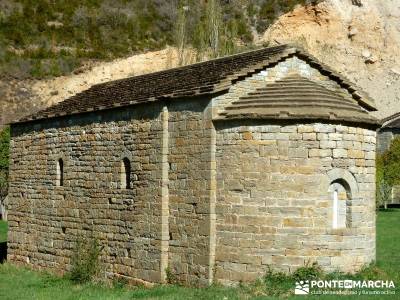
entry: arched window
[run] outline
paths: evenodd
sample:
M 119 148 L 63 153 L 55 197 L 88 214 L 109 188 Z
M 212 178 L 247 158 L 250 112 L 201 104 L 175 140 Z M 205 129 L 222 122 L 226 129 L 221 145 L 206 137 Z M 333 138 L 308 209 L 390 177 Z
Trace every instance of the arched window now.
M 129 159 L 125 157 L 122 161 L 121 164 L 121 188 L 124 189 L 130 189 L 131 187 L 131 166 L 130 161 Z
M 63 186 L 64 182 L 64 164 L 62 159 L 61 158 L 57 161 L 56 178 L 57 186 Z
M 331 204 L 332 220 L 332 229 L 344 228 L 349 227 L 350 221 L 349 207 L 349 203 L 348 203 L 351 198 L 350 188 L 348 184 L 343 180 L 338 179 L 332 182 L 329 189 L 331 196 L 332 206 Z

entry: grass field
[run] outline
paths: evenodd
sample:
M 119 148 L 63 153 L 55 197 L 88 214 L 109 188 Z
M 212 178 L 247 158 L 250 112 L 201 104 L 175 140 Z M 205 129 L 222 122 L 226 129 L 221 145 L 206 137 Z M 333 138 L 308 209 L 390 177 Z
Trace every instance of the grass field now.
M 125 299 L 214 299 L 277 299 L 273 295 L 279 294 L 282 298 L 333 299 L 400 299 L 400 250 L 400 228 L 399 224 L 400 218 L 400 209 L 391 209 L 378 214 L 377 233 L 377 260 L 376 265 L 368 268 L 356 275 L 330 274 L 325 278 L 360 279 L 385 279 L 393 280 L 396 285 L 396 295 L 392 296 L 309 296 L 297 296 L 292 295 L 294 287 L 293 278 L 276 276 L 252 285 L 242 285 L 236 288 L 226 288 L 219 286 L 213 286 L 201 289 L 183 287 L 171 285 L 159 286 L 151 289 L 128 287 L 118 283 L 111 284 L 107 286 L 103 284 L 76 284 L 65 278 L 59 278 L 49 274 L 33 271 L 6 263 L 0 266 L 0 299 L 38 299 L 42 300 L 49 299 Z M 0 222 L 0 241 L 5 239 L 7 226 L 5 222 Z
M 7 239 L 7 231 L 8 229 L 7 222 L 0 220 L 0 243 L 6 241 Z

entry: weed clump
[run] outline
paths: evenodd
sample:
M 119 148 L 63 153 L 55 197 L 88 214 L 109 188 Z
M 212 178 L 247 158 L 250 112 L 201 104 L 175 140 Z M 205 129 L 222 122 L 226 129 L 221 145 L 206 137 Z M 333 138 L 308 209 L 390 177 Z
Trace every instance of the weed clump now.
M 77 239 L 71 260 L 71 264 L 72 266 L 68 276 L 72 281 L 80 283 L 88 282 L 96 278 L 100 273 L 101 269 L 100 256 L 103 249 L 98 240 L 91 236 L 84 236 Z
M 375 264 L 365 265 L 360 271 L 353 274 L 345 273 L 337 271 L 329 273 L 324 273 L 317 263 L 313 263 L 311 266 L 307 265 L 299 268 L 295 271 L 291 273 L 287 273 L 273 270 L 269 267 L 263 278 L 251 284 L 241 284 L 241 289 L 245 294 L 249 294 L 257 296 L 289 297 L 293 294 L 296 283 L 301 281 L 322 280 L 376 280 L 389 279 L 387 274 L 382 270 L 378 268 Z
M 173 272 L 170 267 L 168 267 L 165 269 L 166 275 L 166 282 L 169 284 L 178 284 L 179 282 L 177 277 Z

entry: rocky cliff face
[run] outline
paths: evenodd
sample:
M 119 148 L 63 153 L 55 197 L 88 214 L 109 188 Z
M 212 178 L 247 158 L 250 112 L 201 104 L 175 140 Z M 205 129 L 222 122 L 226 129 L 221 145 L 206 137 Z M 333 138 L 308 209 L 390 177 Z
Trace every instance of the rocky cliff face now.
M 315 56 L 356 83 L 366 91 L 374 98 L 379 110 L 374 116 L 382 118 L 400 111 L 400 2 L 396 0 L 327 0 L 315 6 L 298 7 L 293 11 L 280 17 L 276 23 L 267 30 L 259 42 L 269 42 L 273 44 L 290 42 L 298 43 Z
M 299 6 L 289 13 L 282 15 L 255 43 L 262 44 L 297 43 L 324 62 L 345 75 L 369 93 L 375 100 L 379 110 L 375 115 L 380 118 L 385 117 L 400 110 L 400 2 L 396 0 L 326 0 L 318 4 L 303 7 Z M 97 83 L 118 79 L 134 75 L 138 75 L 176 66 L 176 53 L 170 49 L 138 55 L 108 63 L 101 63 L 78 70 L 74 74 L 47 80 L 38 81 L 34 80 L 18 81 L 9 79 L 0 81 L 0 126 L 28 114 L 60 101 Z
M 58 77 L 46 80 L 0 80 L 0 127 L 10 122 L 54 104 L 86 89 L 95 84 L 128 77 L 157 71 L 176 66 L 177 59 L 175 49 L 168 48 L 160 51 L 151 52 L 109 62 L 92 64 L 77 70 L 72 75 Z

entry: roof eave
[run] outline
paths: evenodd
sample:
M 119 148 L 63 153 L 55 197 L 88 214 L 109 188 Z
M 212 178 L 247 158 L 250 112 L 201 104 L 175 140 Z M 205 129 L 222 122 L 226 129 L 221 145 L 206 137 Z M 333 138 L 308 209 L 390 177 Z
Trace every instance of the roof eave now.
M 359 87 L 346 78 L 345 76 L 334 71 L 329 67 L 321 62 L 315 57 L 307 52 L 303 49 L 297 46 L 296 56 L 303 59 L 311 65 L 324 72 L 330 78 L 338 83 L 342 88 L 346 89 L 361 106 L 371 111 L 376 111 L 378 110 L 376 106 L 375 101 L 366 93 Z

